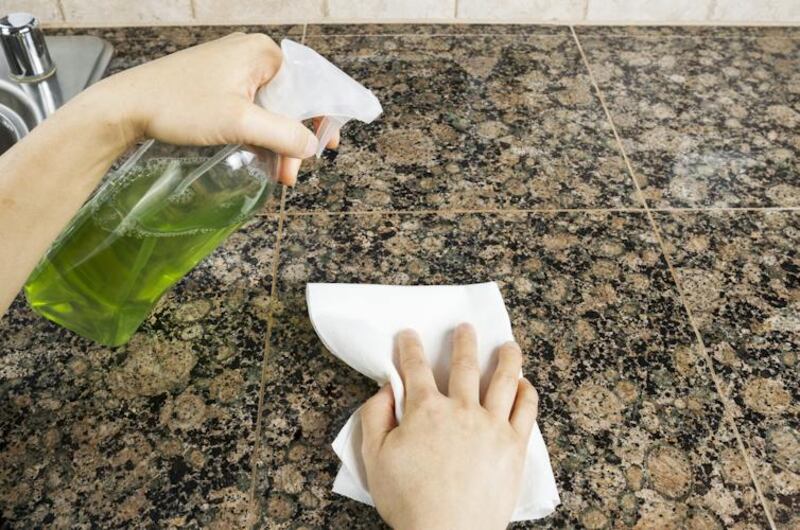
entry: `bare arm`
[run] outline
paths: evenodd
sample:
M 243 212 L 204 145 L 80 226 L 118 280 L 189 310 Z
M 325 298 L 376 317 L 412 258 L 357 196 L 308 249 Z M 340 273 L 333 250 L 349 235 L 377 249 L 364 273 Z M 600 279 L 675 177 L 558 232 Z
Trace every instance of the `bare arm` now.
M 219 145 L 231 143 L 256 145 L 283 155 L 279 178 L 284 184 L 294 184 L 301 159 L 310 156 L 316 148 L 316 138 L 301 123 L 270 113 L 252 103 L 257 89 L 272 78 L 281 64 L 280 48 L 265 35 L 234 34 L 221 39 L 185 50 L 113 76 L 92 87 L 71 101 L 0 158 L 0 316 L 4 313 L 46 249 L 88 197 L 116 158 L 143 136 L 181 145 Z M 338 143 L 338 138 L 331 141 L 332 148 Z
M 86 92 L 78 97 L 38 127 L 24 140 L 0 157 L 0 269 L 0 315 L 4 312 L 46 249 L 84 202 L 114 160 L 121 155 L 129 144 L 133 134 L 114 109 L 108 109 L 94 94 Z

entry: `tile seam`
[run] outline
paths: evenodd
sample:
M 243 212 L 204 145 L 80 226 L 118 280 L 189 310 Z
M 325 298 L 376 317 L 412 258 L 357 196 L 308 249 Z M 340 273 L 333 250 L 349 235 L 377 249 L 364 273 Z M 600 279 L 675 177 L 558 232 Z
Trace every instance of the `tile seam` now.
M 258 469 L 257 462 L 261 444 L 261 437 L 263 426 L 262 419 L 263 415 L 268 363 L 270 359 L 272 333 L 274 325 L 273 309 L 277 291 L 277 284 L 284 219 L 284 210 L 286 191 L 286 187 L 282 185 L 276 238 L 273 248 L 273 257 L 271 266 L 272 274 L 269 297 L 269 306 L 267 314 L 267 328 L 262 349 L 262 365 L 260 373 L 259 392 L 255 431 L 255 440 L 251 457 L 251 481 L 248 494 L 249 502 L 248 510 L 253 510 L 253 524 L 258 518 L 257 512 L 256 489 L 258 478 Z
M 800 207 L 733 207 L 729 208 L 723 207 L 708 208 L 700 207 L 660 208 L 628 207 L 621 207 L 617 208 L 534 208 L 512 209 L 504 208 L 424 209 L 372 210 L 340 211 L 332 210 L 287 210 L 284 215 L 292 217 L 323 215 L 342 216 L 375 215 L 425 215 L 448 214 L 464 215 L 471 214 L 495 214 L 499 215 L 510 214 L 561 213 L 643 213 L 647 211 L 659 213 L 665 213 L 674 212 L 678 213 L 743 212 L 800 212 Z M 258 216 L 267 216 L 276 215 L 276 212 L 260 212 Z
M 710 376 L 723 405 L 723 417 L 730 420 L 740 453 L 745 462 L 753 485 L 768 521 L 772 530 L 776 530 L 776 525 L 763 492 L 741 434 L 735 421 L 733 412 L 727 392 L 723 392 L 723 387 L 715 370 L 712 361 L 688 303 L 678 276 L 669 257 L 661 232 L 653 214 L 649 208 L 626 153 L 617 130 L 598 84 L 595 79 L 589 63 L 577 35 L 573 28 L 572 33 L 594 88 L 606 115 L 627 168 L 636 189 L 637 195 L 643 206 L 652 231 L 659 246 L 663 258 L 669 271 L 700 350 Z
M 63 5 L 63 0 L 57 0 L 56 4 L 61 18 L 61 21 L 65 23 L 69 21 L 67 21 L 66 13 L 65 9 Z
M 384 210 L 342 211 L 329 211 L 325 210 L 317 211 L 287 211 L 286 216 L 291 217 L 296 217 L 322 215 L 341 216 L 378 215 L 445 215 L 492 214 L 505 215 L 539 213 L 565 213 L 569 212 L 582 213 L 603 213 L 626 212 L 645 212 L 642 208 L 575 209 L 563 208 L 505 209 L 500 208 L 496 209 L 442 209 Z M 271 215 L 268 213 L 260 213 L 259 215 Z
M 474 37 L 479 36 L 490 37 L 520 37 L 543 38 L 566 38 L 569 36 L 559 33 L 527 34 L 500 32 L 476 32 L 474 33 L 433 33 L 429 34 L 413 33 L 354 33 L 332 34 L 322 34 L 310 35 L 310 38 L 317 39 L 347 38 L 360 37 L 413 37 L 417 38 L 440 37 Z
M 267 313 L 267 330 L 264 338 L 259 386 L 259 391 L 253 452 L 251 456 L 251 482 L 248 494 L 249 500 L 249 510 L 253 510 L 252 520 L 254 525 L 258 518 L 257 509 L 256 493 L 258 478 L 257 460 L 261 445 L 261 437 L 263 426 L 264 399 L 265 395 L 268 363 L 270 359 L 272 333 L 274 326 L 274 318 L 273 311 L 275 306 L 274 301 L 277 295 L 277 283 L 284 223 L 285 219 L 285 212 L 286 186 L 281 186 L 281 193 L 279 207 L 277 214 L 278 221 L 275 243 L 273 247 L 273 257 L 271 267 L 272 276 L 269 297 L 269 307 Z M 301 37 L 301 43 L 305 42 L 307 23 L 303 23 L 303 29 Z M 270 212 L 267 216 L 275 216 L 276 212 Z M 265 217 L 264 213 L 257 216 Z

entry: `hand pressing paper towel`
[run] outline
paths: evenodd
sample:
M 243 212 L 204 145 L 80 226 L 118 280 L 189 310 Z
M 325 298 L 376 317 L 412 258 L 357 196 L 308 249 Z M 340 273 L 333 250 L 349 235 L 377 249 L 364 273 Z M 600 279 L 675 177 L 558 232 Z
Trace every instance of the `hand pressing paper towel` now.
M 307 302 L 310 319 L 317 334 L 327 349 L 351 367 L 374 380 L 380 385 L 390 381 L 395 399 L 395 412 L 398 420 L 402 418 L 404 387 L 399 373 L 393 361 L 394 337 L 402 329 L 410 328 L 418 331 L 440 390 L 446 392 L 449 373 L 449 334 L 459 323 L 468 322 L 475 327 L 478 340 L 478 357 L 481 373 L 481 396 L 483 396 L 496 363 L 493 353 L 503 343 L 513 339 L 510 321 L 499 289 L 494 282 L 461 286 L 395 286 L 352 284 L 307 284 Z M 549 515 L 560 502 L 547 451 L 537 424 L 533 429 L 527 449 L 521 493 L 513 515 L 513 521 L 537 519 Z M 374 506 L 367 489 L 365 472 L 361 454 L 361 421 L 357 410 L 349 419 L 332 445 L 342 464 L 333 487 L 334 492 Z

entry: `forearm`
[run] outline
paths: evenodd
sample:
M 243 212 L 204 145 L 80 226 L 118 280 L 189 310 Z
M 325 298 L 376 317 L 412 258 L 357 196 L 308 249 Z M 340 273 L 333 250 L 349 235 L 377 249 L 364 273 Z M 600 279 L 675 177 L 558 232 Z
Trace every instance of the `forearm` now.
M 96 86 L 74 99 L 36 128 L 24 139 L 0 157 L 0 315 L 3 314 L 43 254 L 91 193 L 115 159 L 119 157 L 136 138 L 136 133 L 126 119 L 117 111 L 111 94 L 102 86 Z

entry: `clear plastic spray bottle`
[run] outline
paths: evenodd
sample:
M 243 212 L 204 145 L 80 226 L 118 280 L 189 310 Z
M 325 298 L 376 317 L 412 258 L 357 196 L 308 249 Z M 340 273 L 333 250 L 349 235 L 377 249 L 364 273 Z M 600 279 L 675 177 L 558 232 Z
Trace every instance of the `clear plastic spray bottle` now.
M 259 149 L 257 154 L 240 145 L 212 148 L 180 147 L 147 140 L 108 177 L 53 244 L 26 283 L 25 291 L 29 304 L 39 314 L 83 336 L 113 347 L 127 342 L 164 293 L 260 209 L 276 185 L 279 156 Z M 381 105 L 372 93 L 308 47 L 286 39 L 282 41 L 283 63 L 274 78 L 257 92 L 256 102 L 271 111 L 299 120 L 325 116 L 317 132 L 319 156 L 330 138 L 351 118 L 368 124 L 382 113 Z

